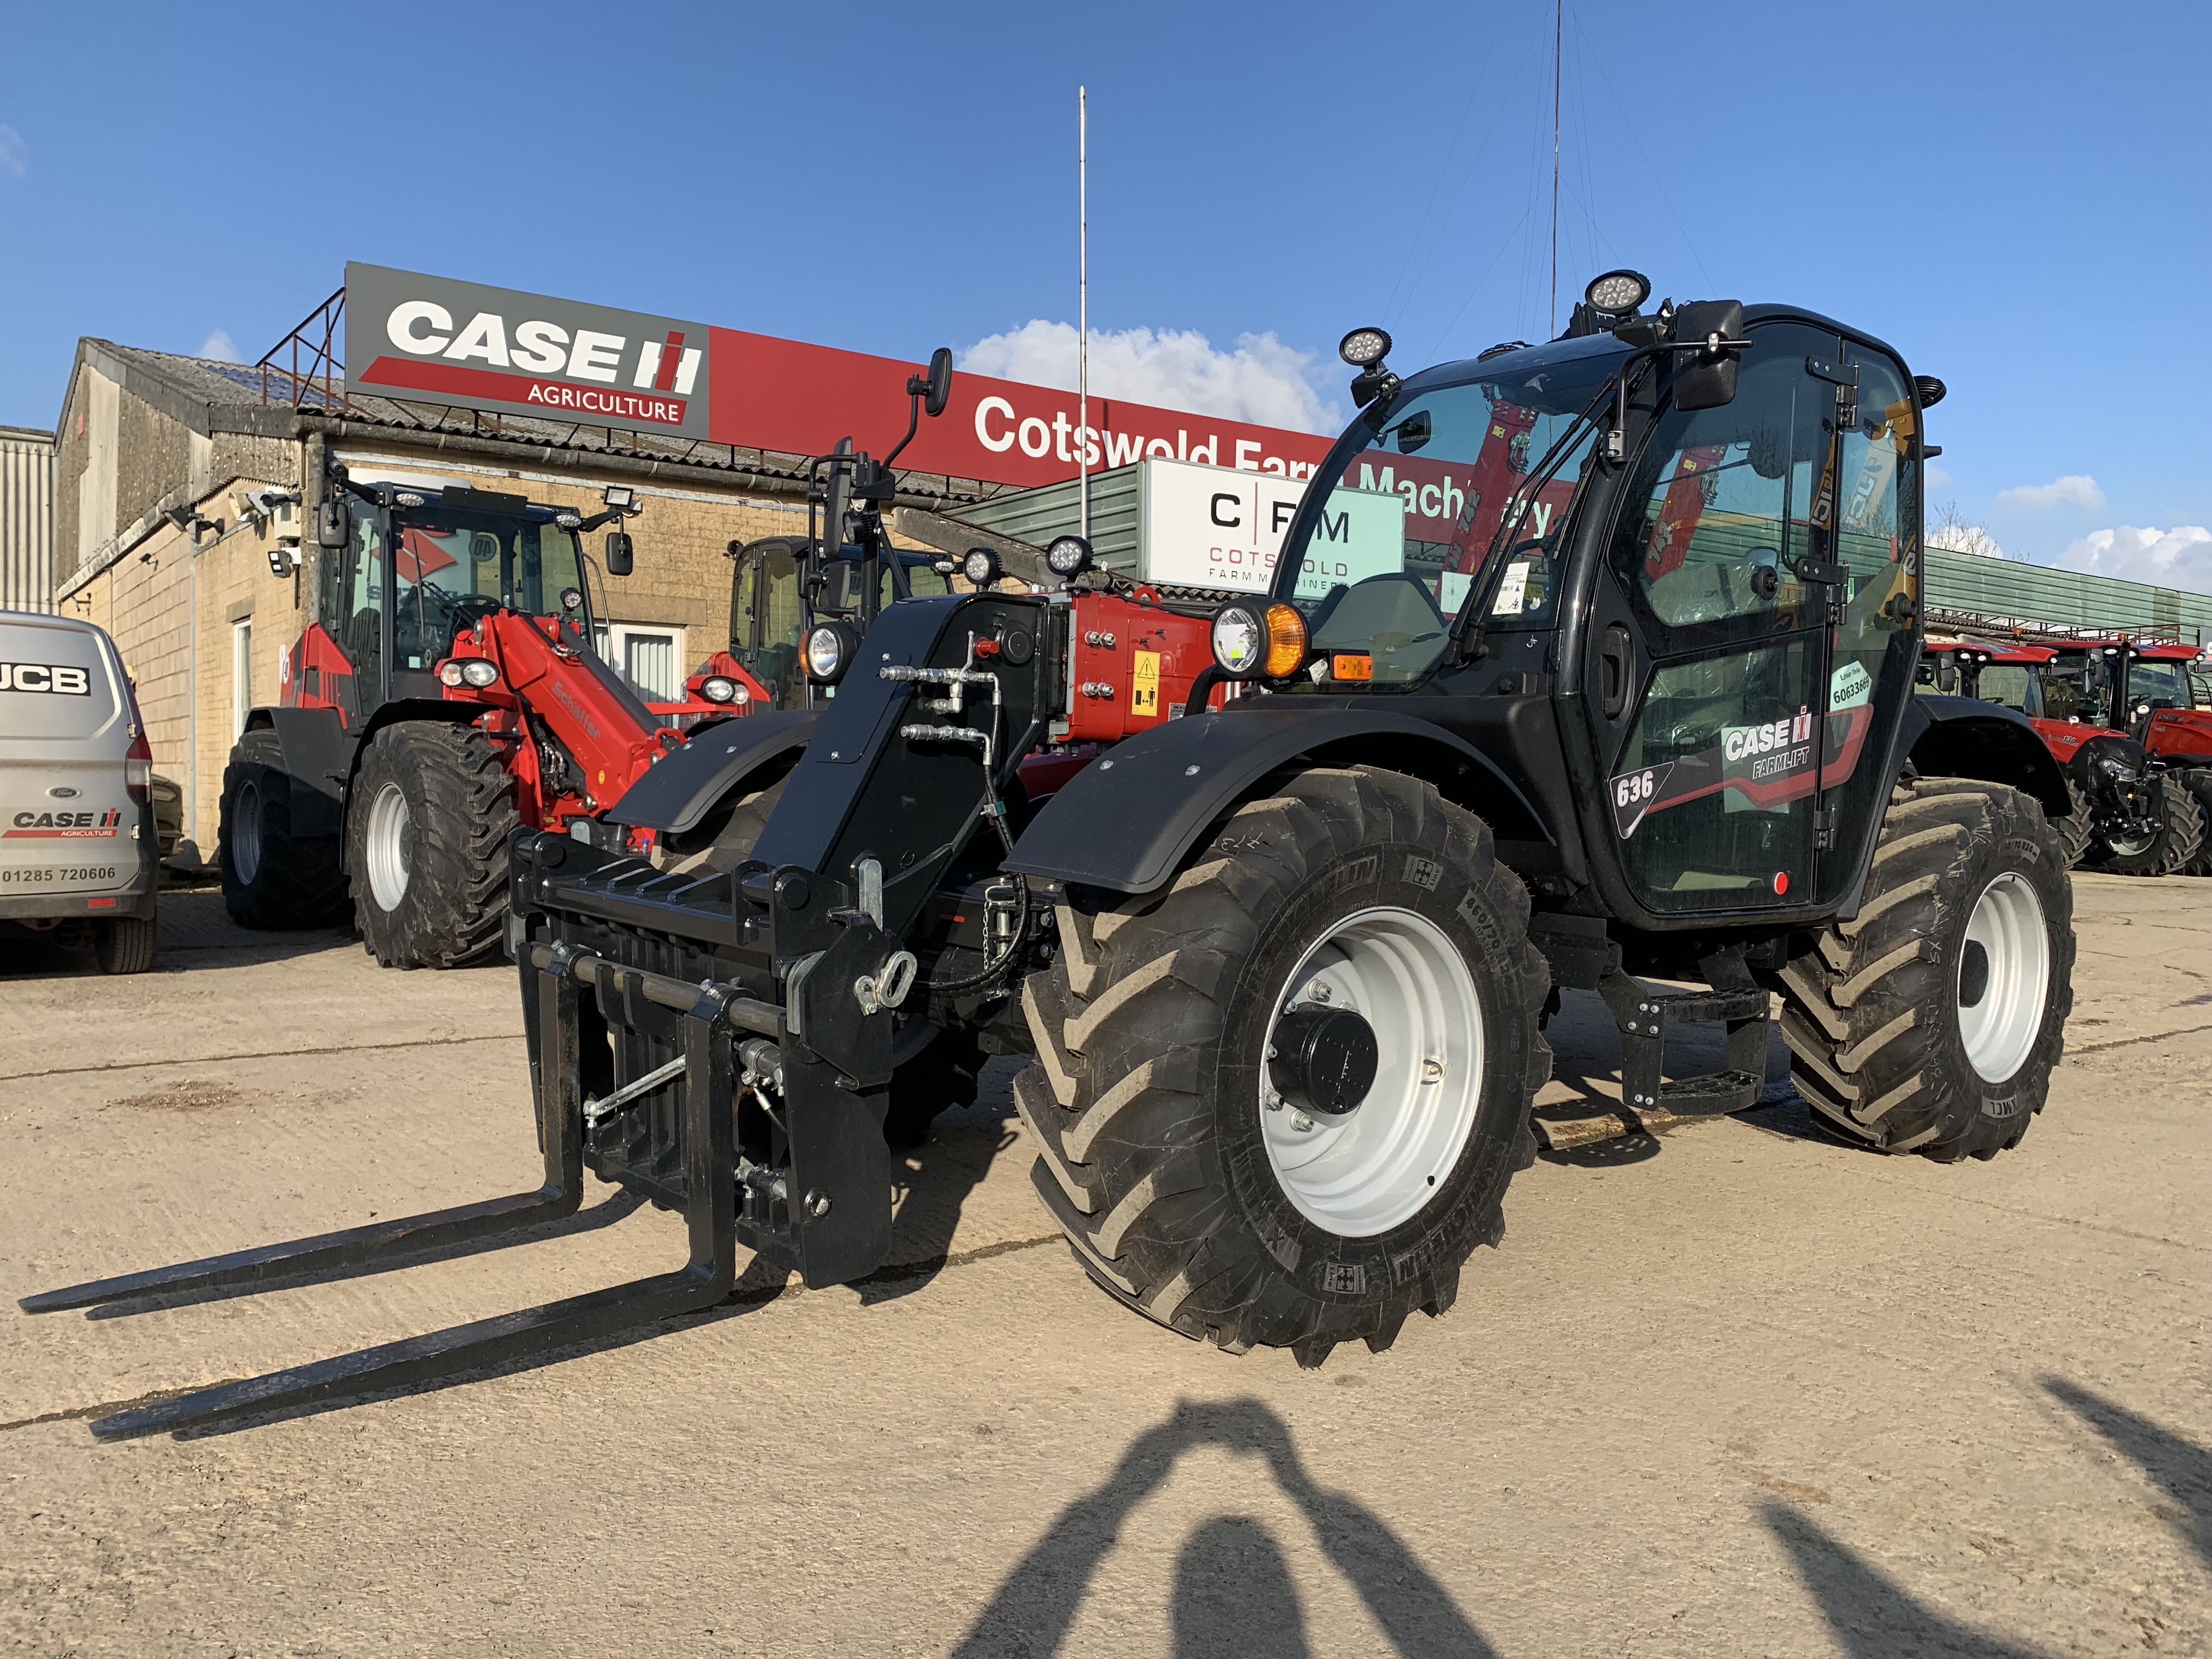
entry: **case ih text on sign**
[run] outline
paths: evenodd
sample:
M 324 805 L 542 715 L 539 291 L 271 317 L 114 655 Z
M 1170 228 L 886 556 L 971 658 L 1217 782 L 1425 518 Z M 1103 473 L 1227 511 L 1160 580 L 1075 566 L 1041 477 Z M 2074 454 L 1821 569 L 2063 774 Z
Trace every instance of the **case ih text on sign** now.
M 356 263 L 347 265 L 347 379 L 357 390 L 489 411 L 643 431 L 797 455 L 826 454 L 848 434 L 861 447 L 887 443 L 905 427 L 905 380 L 928 354 L 918 347 L 912 362 L 884 358 L 705 325 Z M 925 423 L 901 461 L 912 470 L 1026 487 L 1071 477 L 1087 458 L 1093 471 L 1163 457 L 1302 482 L 1328 453 L 1327 437 L 1091 397 L 1090 425 L 1079 423 L 1074 393 L 960 372 L 945 416 Z

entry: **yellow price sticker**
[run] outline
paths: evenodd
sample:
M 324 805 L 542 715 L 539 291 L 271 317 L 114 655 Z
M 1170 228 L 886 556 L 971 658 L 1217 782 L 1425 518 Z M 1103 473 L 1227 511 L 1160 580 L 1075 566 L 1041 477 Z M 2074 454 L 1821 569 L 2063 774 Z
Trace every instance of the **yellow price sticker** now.
M 1133 672 L 1131 711 L 1135 715 L 1156 717 L 1159 714 L 1159 696 L 1160 657 L 1159 653 L 1139 650 L 1133 653 Z

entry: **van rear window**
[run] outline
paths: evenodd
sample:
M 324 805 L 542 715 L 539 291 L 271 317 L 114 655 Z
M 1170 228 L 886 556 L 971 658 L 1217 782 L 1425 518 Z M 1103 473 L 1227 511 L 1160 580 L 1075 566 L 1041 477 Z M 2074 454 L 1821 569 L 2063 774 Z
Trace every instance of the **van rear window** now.
M 97 636 L 72 629 L 20 625 L 0 627 L 0 738 L 16 739 L 80 740 L 97 736 L 118 719 L 118 689 Z

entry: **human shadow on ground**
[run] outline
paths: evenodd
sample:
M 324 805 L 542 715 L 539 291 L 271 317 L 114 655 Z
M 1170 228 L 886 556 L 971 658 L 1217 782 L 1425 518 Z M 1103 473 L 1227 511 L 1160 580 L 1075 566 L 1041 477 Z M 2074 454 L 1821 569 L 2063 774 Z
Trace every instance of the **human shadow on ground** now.
M 2082 1419 L 2170 1496 L 2172 1505 L 2154 1505 L 2154 1510 L 2178 1529 L 2209 1566 L 2212 1568 L 2212 1451 L 2080 1385 L 2058 1378 L 2047 1376 L 2041 1381 L 2045 1390 Z
M 1170 1418 L 1139 1436 L 1101 1486 L 1069 1504 L 1003 1582 L 954 1651 L 957 1659 L 1028 1659 L 1056 1652 L 1068 1634 L 1085 1594 L 1134 1509 L 1165 1484 L 1183 1455 L 1208 1446 L 1255 1459 L 1307 1518 L 1331 1562 L 1349 1580 L 1396 1653 L 1407 1658 L 1495 1659 L 1495 1651 L 1403 1540 L 1358 1499 L 1318 1486 L 1305 1468 L 1283 1420 L 1267 1406 L 1249 1399 L 1218 1404 L 1182 1401 Z M 1249 1517 L 1224 1513 L 1195 1528 L 1178 1555 L 1170 1607 L 1177 1659 L 1214 1659 L 1224 1654 L 1304 1654 L 1309 1650 L 1302 1615 L 1282 1551 L 1263 1526 Z
M 1818 1604 L 1841 1650 L 1851 1659 L 1899 1659 L 1900 1655 L 1942 1655 L 1952 1659 L 2046 1659 L 2039 1650 L 2014 1644 L 1968 1627 L 1925 1606 L 1796 1508 L 1783 1503 L 1763 1505 L 1761 1517 L 1793 1559 L 1800 1579 Z

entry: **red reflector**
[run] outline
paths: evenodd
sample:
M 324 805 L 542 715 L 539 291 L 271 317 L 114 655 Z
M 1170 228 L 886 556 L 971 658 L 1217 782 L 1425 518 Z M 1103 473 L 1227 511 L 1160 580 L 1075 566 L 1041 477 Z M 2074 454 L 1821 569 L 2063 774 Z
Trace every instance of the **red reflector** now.
M 112 897 L 96 897 L 87 900 L 88 908 L 113 908 L 118 902 Z
M 1773 878 L 1773 890 L 1777 896 L 1786 894 L 1790 884 L 1790 878 L 1787 872 L 1777 872 Z

